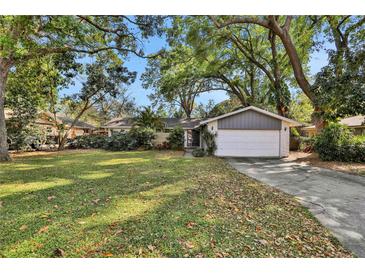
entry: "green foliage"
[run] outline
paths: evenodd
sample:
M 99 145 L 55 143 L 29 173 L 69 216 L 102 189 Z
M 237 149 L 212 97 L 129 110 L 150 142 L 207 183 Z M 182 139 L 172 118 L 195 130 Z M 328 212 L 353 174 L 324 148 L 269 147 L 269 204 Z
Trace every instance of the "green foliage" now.
M 300 135 L 297 128 L 292 127 L 291 129 L 290 127 L 290 135 L 292 136 L 299 137 Z
M 155 137 L 155 132 L 152 128 L 138 127 L 133 127 L 128 133 L 128 134 L 131 138 L 133 140 L 137 143 L 133 144 L 137 147 L 141 147 L 145 149 L 151 149 L 153 146 L 152 141 Z
M 136 148 L 136 142 L 132 139 L 130 135 L 126 133 L 118 133 L 108 137 L 109 136 L 93 135 L 89 135 L 79 136 L 70 142 L 69 148 L 86 149 L 91 149 L 89 148 L 98 149 L 102 149 L 116 151 L 122 151 L 134 149 Z
M 48 143 L 49 145 L 53 141 L 48 140 L 46 132 L 37 126 L 33 125 L 28 126 L 19 131 L 19 129 L 14 129 L 10 124 L 8 133 L 9 149 L 11 150 L 24 151 L 41 150 L 42 148 L 41 146 Z
M 301 151 L 308 152 L 313 152 L 314 148 L 315 138 L 313 135 L 312 137 L 300 136 L 300 141 L 299 148 Z
M 32 99 L 29 93 L 25 93 L 23 97 L 21 94 L 17 92 L 11 94 L 7 101 L 7 105 L 12 111 L 12 116 L 7 120 L 8 141 L 10 149 L 21 150 L 28 148 L 27 137 L 31 135 L 35 134 L 31 123 L 35 121 L 37 113 L 36 104 Z
M 104 149 L 108 150 L 117 151 L 133 150 L 138 148 L 151 149 L 152 147 L 152 140 L 155 138 L 153 130 L 146 128 L 133 128 L 130 132 L 126 132 L 116 133 L 109 137 L 100 135 L 91 135 L 79 136 L 70 142 L 69 148 L 77 148 L 88 149 L 92 148 L 97 149 Z
M 177 126 L 170 132 L 168 137 L 167 138 L 171 148 L 179 150 L 183 148 L 184 144 L 184 131 L 182 127 L 178 126 Z
M 95 149 L 104 148 L 107 143 L 108 138 L 107 136 L 99 135 L 81 135 L 83 136 L 78 136 L 73 140 L 69 143 L 69 148 L 82 149 L 89 149 L 91 148 Z
M 215 137 L 216 135 L 205 128 L 204 129 L 202 132 L 202 137 L 207 147 L 206 150 L 208 155 L 213 155 L 217 148 L 215 140 Z
M 125 151 L 132 150 L 137 148 L 137 140 L 131 137 L 131 135 L 127 133 L 120 133 L 114 134 L 111 136 L 106 138 L 106 141 L 103 147 L 103 148 L 107 150 L 118 151 Z
M 306 95 L 302 92 L 298 93 L 294 96 L 293 97 L 290 103 L 289 110 L 289 117 L 299 122 L 304 123 L 311 123 L 311 121 L 312 117 L 311 117 L 314 110 L 313 106 L 311 102 Z
M 206 154 L 204 150 L 205 149 L 199 148 L 197 148 L 192 151 L 192 155 L 195 157 L 204 157 Z
M 314 88 L 318 98 L 318 103 L 321 107 L 324 113 L 324 117 L 330 120 L 334 120 L 340 117 L 362 114 L 364 114 L 365 104 L 365 45 L 357 49 L 353 49 L 353 52 L 348 52 L 341 62 L 343 70 L 340 74 L 338 70 L 338 54 L 333 52 L 330 53 L 330 61 L 329 65 L 323 68 L 316 76 L 316 80 Z
M 355 135 L 353 138 L 354 143 L 360 143 L 358 144 L 365 143 L 365 135 Z
M 357 162 L 365 162 L 365 144 L 363 143 L 356 142 L 350 130 L 346 126 L 336 123 L 331 123 L 326 127 L 324 128 L 318 136 L 316 136 L 314 146 L 315 149 L 318 153 L 321 159 L 325 161 L 334 161 Z
M 159 114 L 155 113 L 151 107 L 144 107 L 141 111 L 140 110 L 136 119 L 136 125 L 140 127 L 146 128 L 150 128 L 156 130 L 160 130 L 164 128 L 164 125 Z

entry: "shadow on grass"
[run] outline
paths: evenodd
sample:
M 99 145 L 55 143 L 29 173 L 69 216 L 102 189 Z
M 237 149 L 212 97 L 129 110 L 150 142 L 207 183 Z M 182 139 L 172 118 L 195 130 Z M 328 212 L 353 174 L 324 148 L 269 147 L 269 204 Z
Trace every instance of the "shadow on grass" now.
M 0 225 L 0 252 L 5 256 L 51 256 L 51 250 L 56 246 L 74 242 L 75 246 L 79 245 L 84 232 L 88 235 L 89 231 L 84 224 L 86 218 L 95 223 L 104 218 L 106 224 L 113 222 L 113 218 L 118 218 L 120 212 L 106 219 L 99 215 L 99 211 L 112 212 L 116 202 L 120 200 L 119 210 L 125 210 L 124 216 L 130 217 L 148 210 L 152 209 L 152 203 L 147 201 L 161 198 L 165 187 L 177 188 L 176 184 L 185 177 L 188 167 L 183 157 L 171 162 L 171 158 L 156 158 L 153 152 L 109 153 L 71 155 L 73 164 L 69 166 L 68 157 L 63 155 L 50 159 L 34 158 L 13 162 L 15 168 L 9 167 L 4 175 L 0 174 L 0 192 L 5 194 L 0 198 L 2 203 L 0 210 L 2 217 L 2 221 Z M 30 170 L 17 170 L 16 166 L 33 165 L 38 166 Z M 105 233 L 98 229 L 98 235 L 94 235 L 95 241 Z M 38 233 L 39 230 L 47 225 L 47 233 Z M 179 170 L 174 170 L 174 165 L 180 161 Z M 150 198 L 146 193 L 150 191 L 154 194 Z M 54 232 L 54 237 L 50 236 Z

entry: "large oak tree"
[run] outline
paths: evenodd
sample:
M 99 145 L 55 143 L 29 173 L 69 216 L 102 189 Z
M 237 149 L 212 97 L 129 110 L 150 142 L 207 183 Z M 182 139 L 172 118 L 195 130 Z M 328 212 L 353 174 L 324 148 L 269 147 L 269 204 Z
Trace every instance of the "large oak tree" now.
M 161 20 L 152 16 L 141 16 L 133 18 L 125 16 L 1 16 L 0 19 L 0 161 L 7 160 L 11 160 L 8 153 L 7 138 L 4 110 L 4 100 L 8 75 L 11 69 L 16 69 L 17 65 L 23 62 L 51 54 L 63 54 L 71 51 L 80 54 L 94 54 L 105 51 L 109 52 L 111 58 L 115 60 L 125 57 L 130 53 L 140 56 L 144 56 L 141 46 L 139 35 L 144 38 L 154 34 L 156 29 Z

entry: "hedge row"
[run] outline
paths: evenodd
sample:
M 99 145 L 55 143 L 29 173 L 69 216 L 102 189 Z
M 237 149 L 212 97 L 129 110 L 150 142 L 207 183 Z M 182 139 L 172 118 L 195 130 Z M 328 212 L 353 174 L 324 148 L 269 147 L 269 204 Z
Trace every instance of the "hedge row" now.
M 76 138 L 69 144 L 69 148 L 78 148 L 87 149 L 91 148 L 118 151 L 132 150 L 143 147 L 145 149 L 151 149 L 153 145 L 152 146 L 152 141 L 155 137 L 153 130 L 148 128 L 135 128 L 128 132 L 123 132 L 114 134 L 111 136 L 90 135 L 88 136 L 80 136 Z

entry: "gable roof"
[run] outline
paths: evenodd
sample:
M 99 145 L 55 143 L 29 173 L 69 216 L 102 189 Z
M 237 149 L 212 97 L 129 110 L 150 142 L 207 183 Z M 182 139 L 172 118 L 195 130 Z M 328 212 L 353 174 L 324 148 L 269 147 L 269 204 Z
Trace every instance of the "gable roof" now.
M 341 119 L 339 123 L 352 127 L 361 126 L 365 126 L 365 115 L 358 115 L 356 116 L 349 117 L 347 118 Z
M 94 126 L 90 124 L 79 120 L 75 123 L 74 127 L 81 128 L 93 129 L 95 128 Z M 64 116 L 58 116 L 57 114 L 57 119 L 60 119 L 62 122 L 63 123 L 67 125 L 71 125 L 73 123 L 74 119 Z
M 350 127 L 365 127 L 365 115 L 359 115 L 355 116 L 344 118 L 339 121 L 339 123 Z M 315 125 L 311 125 L 309 126 L 301 128 L 304 130 L 315 130 Z
M 251 110 L 258 112 L 271 117 L 287 122 L 292 126 L 298 126 L 302 125 L 300 123 L 296 121 L 273 113 L 253 106 L 249 106 L 247 107 L 230 112 L 219 116 L 202 121 L 201 121 L 200 125 L 201 125 L 217 120 L 224 118 L 241 113 L 246 111 Z
M 115 118 L 107 122 L 103 127 L 107 128 L 124 127 L 131 127 L 134 125 L 135 119 L 136 118 L 129 117 L 125 117 L 123 118 Z

